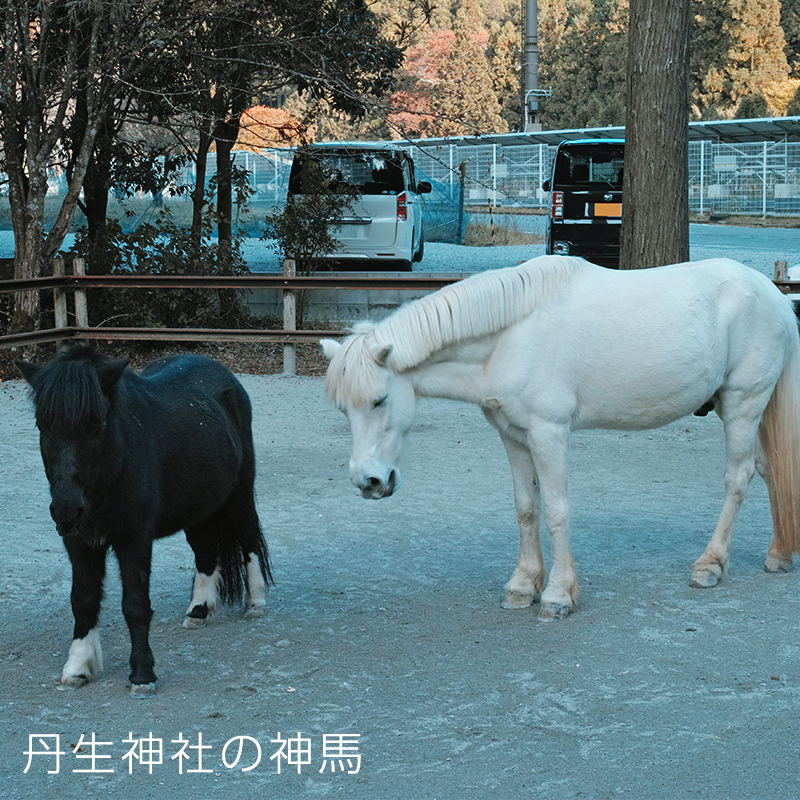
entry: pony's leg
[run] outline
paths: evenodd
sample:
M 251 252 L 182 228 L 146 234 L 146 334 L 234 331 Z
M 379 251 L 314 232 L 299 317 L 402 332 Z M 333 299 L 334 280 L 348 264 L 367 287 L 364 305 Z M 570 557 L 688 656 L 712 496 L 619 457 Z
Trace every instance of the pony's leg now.
M 64 540 L 71 561 L 73 578 L 71 596 L 71 604 L 75 622 L 73 639 L 68 658 L 63 668 L 59 688 L 70 689 L 83 685 L 102 671 L 103 666 L 102 651 L 97 626 L 101 605 L 106 566 L 107 548 L 88 547 L 72 536 Z
M 574 609 L 578 586 L 569 544 L 570 518 L 567 490 L 567 442 L 569 434 L 569 428 L 553 423 L 541 423 L 528 430 L 528 440 L 540 483 L 545 519 L 550 532 L 552 551 L 552 567 L 547 585 L 541 597 L 540 620 L 549 621 L 565 617 Z
M 234 515 L 234 519 L 238 524 L 240 545 L 244 557 L 246 589 L 245 598 L 245 615 L 251 617 L 259 617 L 263 615 L 266 604 L 266 594 L 271 575 L 266 545 L 261 529 L 252 488 L 245 495 Z
M 152 696 L 155 692 L 156 675 L 154 671 L 155 661 L 149 643 L 149 629 L 152 613 L 149 595 L 152 548 L 152 542 L 148 539 L 139 539 L 123 547 L 115 548 L 119 563 L 122 586 L 122 610 L 130 633 L 131 643 L 130 668 L 131 697 L 142 698 Z
M 514 573 L 507 584 L 503 608 L 512 609 L 527 608 L 539 599 L 544 585 L 545 571 L 541 550 L 539 525 L 540 495 L 536 472 L 529 448 L 500 431 L 501 437 L 511 466 L 516 510 L 519 528 L 520 542 L 518 562 Z
M 186 530 L 186 537 L 195 555 L 196 570 L 191 601 L 187 609 L 183 624 L 183 628 L 195 628 L 202 627 L 216 615 L 220 604 L 220 584 L 222 579 L 218 551 L 216 544 L 216 525 L 207 521 Z
M 255 501 L 252 477 L 245 477 L 242 482 L 225 505 L 216 515 L 220 522 L 220 534 L 232 540 L 228 547 L 244 565 L 245 597 L 245 615 L 249 617 L 259 617 L 263 615 L 266 603 L 266 592 L 271 579 L 267 547 L 261 529 Z
M 765 571 L 775 573 L 784 573 L 790 571 L 793 563 L 793 549 L 788 549 L 779 536 L 777 520 L 774 520 L 774 532 L 773 539 L 766 556 L 764 566 Z M 770 505 L 774 515 L 779 503 L 776 493 L 776 489 L 768 463 L 765 457 L 759 435 L 756 440 L 755 460 L 756 468 L 766 484 L 770 500 Z
M 725 571 L 729 560 L 732 533 L 744 496 L 755 471 L 755 447 L 757 427 L 760 414 L 749 413 L 759 404 L 752 398 L 747 404 L 740 402 L 735 407 L 735 411 L 731 409 L 732 404 L 728 398 L 723 403 L 726 450 L 725 495 L 721 513 L 714 533 L 702 556 L 694 564 L 690 585 L 699 588 L 709 588 L 717 585 Z

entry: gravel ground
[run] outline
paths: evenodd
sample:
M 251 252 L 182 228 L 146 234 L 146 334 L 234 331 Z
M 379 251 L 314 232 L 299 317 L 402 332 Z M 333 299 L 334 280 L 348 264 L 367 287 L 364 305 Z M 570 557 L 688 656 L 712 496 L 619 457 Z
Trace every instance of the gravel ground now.
M 800 228 L 746 227 L 729 224 L 722 225 L 690 224 L 690 258 L 696 260 L 724 256 L 740 261 L 772 278 L 775 260 L 785 260 L 790 265 L 800 264 Z M 478 272 L 505 266 L 510 266 L 544 253 L 544 238 L 539 244 L 469 247 L 437 242 L 426 243 L 423 261 L 414 265 L 414 272 L 432 273 L 453 272 Z M 256 238 L 244 240 L 243 249 L 245 259 L 253 271 L 280 271 L 280 260 L 269 243 Z M 498 226 L 506 225 L 515 230 L 543 237 L 545 230 L 545 217 L 540 215 L 508 215 L 498 214 L 493 218 Z M 9 231 L 0 231 L 0 257 L 13 257 L 13 234 Z M 488 225 L 489 216 L 474 214 L 471 219 Z M 72 237 L 68 237 L 64 247 L 70 247 Z
M 761 567 L 770 536 L 769 505 L 762 482 L 753 481 L 738 522 L 730 571 L 717 589 L 689 589 L 690 566 L 706 544 L 719 511 L 724 463 L 721 425 L 715 417 L 691 417 L 651 433 L 584 431 L 572 437 L 570 482 L 574 524 L 573 548 L 581 589 L 579 612 L 558 624 L 538 624 L 535 609 L 512 612 L 499 607 L 515 559 L 517 536 L 509 470 L 498 438 L 474 407 L 437 400 L 420 403 L 403 490 L 383 503 L 364 502 L 347 480 L 349 433 L 345 418 L 325 401 L 322 378 L 242 375 L 253 402 L 259 507 L 277 576 L 264 619 L 253 623 L 226 609 L 209 628 L 189 632 L 179 627 L 192 584 L 191 554 L 181 535 L 157 543 L 154 556 L 152 642 L 161 684 L 153 701 L 131 701 L 126 690 L 128 639 L 120 610 L 120 582 L 111 568 L 102 624 L 106 669 L 97 681 L 73 693 L 55 690 L 70 640 L 69 565 L 47 511 L 48 496 L 27 389 L 20 380 L 0 382 L 0 538 L 4 554 L 0 576 L 0 798 L 72 800 L 120 796 L 140 800 L 365 798 L 369 800 L 549 800 L 580 797 L 589 800 L 781 799 L 797 795 L 797 768 L 792 766 L 800 716 L 800 572 L 767 576 Z M 538 246 L 470 248 L 434 244 L 427 248 L 423 271 L 477 270 L 514 263 L 539 253 Z M 773 260 L 800 252 L 778 231 L 774 252 L 739 228 L 693 249 L 693 258 L 732 253 L 770 275 Z M 205 350 L 242 373 L 270 371 L 279 361 L 279 351 L 208 346 Z M 331 771 L 320 758 L 324 735 L 357 734 L 361 762 Z M 290 766 L 272 758 L 282 738 L 303 736 L 310 744 L 309 764 Z M 157 740 L 163 743 L 163 758 L 150 765 L 124 759 L 134 743 Z M 206 769 L 189 775 L 174 758 L 182 739 L 193 748 L 184 769 Z M 298 364 L 324 370 L 316 346 Z M 58 773 L 51 750 L 56 736 L 63 752 Z M 93 736 L 107 762 L 90 760 Z M 246 737 L 241 760 L 232 765 L 238 737 Z M 735 236 L 761 248 L 736 246 Z M 80 773 L 92 766 L 114 772 Z M 155 352 L 142 350 L 136 364 Z
M 770 576 L 761 570 L 771 527 L 765 488 L 754 480 L 737 524 L 729 575 L 712 591 L 688 587 L 692 562 L 703 550 L 719 512 L 724 467 L 721 423 L 714 417 L 692 417 L 652 432 L 584 431 L 572 439 L 570 482 L 574 527 L 572 543 L 581 590 L 579 610 L 561 623 L 538 623 L 535 609 L 502 610 L 503 586 L 516 563 L 517 535 L 509 469 L 499 438 L 475 407 L 439 400 L 421 402 L 401 491 L 383 502 L 364 501 L 348 480 L 349 431 L 344 416 L 326 402 L 321 378 L 241 377 L 254 405 L 258 502 L 276 577 L 263 620 L 243 620 L 240 609 L 225 610 L 206 629 L 181 629 L 193 575 L 190 550 L 181 534 L 155 543 L 152 641 L 160 687 L 154 699 L 134 702 L 125 690 L 129 641 L 120 609 L 120 584 L 112 563 L 101 622 L 105 670 L 95 682 L 69 693 L 55 689 L 71 638 L 70 567 L 48 513 L 48 494 L 30 404 L 22 381 L 0 383 L 0 540 L 4 549 L 0 573 L 0 796 L 6 800 L 81 800 L 116 797 L 138 800 L 309 800 L 332 797 L 359 800 L 608 800 L 783 799 L 797 796 L 796 744 L 800 717 L 800 571 Z M 323 736 L 356 734 L 361 763 L 324 768 Z M 309 761 L 293 767 L 272 758 L 285 740 L 300 736 L 309 743 Z M 183 739 L 190 747 L 183 771 L 175 758 Z M 154 742 L 161 742 L 163 757 L 148 755 Z M 63 750 L 57 774 L 53 745 Z

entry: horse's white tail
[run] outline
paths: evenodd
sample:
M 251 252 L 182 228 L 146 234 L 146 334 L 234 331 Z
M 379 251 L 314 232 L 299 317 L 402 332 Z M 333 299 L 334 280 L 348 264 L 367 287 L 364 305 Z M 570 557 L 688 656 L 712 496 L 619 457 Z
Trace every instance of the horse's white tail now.
M 770 501 L 773 520 L 774 536 L 768 555 L 768 563 L 774 559 L 787 565 L 780 567 L 774 562 L 776 568 L 787 568 L 791 562 L 793 553 L 800 552 L 800 338 L 795 337 L 791 352 L 763 415 L 759 428 L 759 438 L 769 477 Z

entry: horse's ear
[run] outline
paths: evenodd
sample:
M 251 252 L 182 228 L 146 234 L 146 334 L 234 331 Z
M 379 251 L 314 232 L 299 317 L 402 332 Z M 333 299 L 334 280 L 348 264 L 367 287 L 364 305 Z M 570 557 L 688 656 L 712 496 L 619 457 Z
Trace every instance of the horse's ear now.
M 386 365 L 390 354 L 392 350 L 392 345 L 390 344 L 384 345 L 376 346 L 371 353 L 378 365 L 382 367 Z
M 111 360 L 98 366 L 97 371 L 103 393 L 108 393 L 119 380 L 130 362 L 127 358 Z
M 341 343 L 332 339 L 323 339 L 319 341 L 324 355 L 328 360 L 332 360 L 335 355 L 341 348 Z
M 43 368 L 39 365 L 21 360 L 16 360 L 15 364 L 18 368 L 28 383 L 32 383 L 35 375 Z

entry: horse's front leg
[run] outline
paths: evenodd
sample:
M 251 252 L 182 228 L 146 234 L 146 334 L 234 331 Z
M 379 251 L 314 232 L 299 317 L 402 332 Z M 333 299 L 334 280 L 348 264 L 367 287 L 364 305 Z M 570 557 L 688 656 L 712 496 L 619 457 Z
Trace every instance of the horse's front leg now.
M 553 423 L 541 423 L 528 430 L 528 439 L 541 489 L 545 519 L 550 532 L 552 552 L 552 567 L 547 585 L 541 597 L 541 606 L 538 618 L 544 622 L 564 618 L 574 609 L 578 592 L 577 581 L 569 545 L 570 517 L 567 490 L 567 442 L 570 429 Z
M 511 466 L 516 510 L 519 528 L 520 542 L 518 562 L 514 573 L 507 584 L 503 608 L 512 609 L 526 608 L 539 600 L 544 586 L 545 570 L 541 550 L 539 525 L 540 507 L 540 495 L 538 481 L 530 450 L 527 446 L 510 437 L 507 432 L 500 430 L 500 434 Z
M 89 547 L 75 537 L 68 537 L 63 540 L 72 565 L 72 577 L 71 604 L 75 623 L 73 639 L 68 658 L 62 671 L 59 689 L 73 689 L 86 683 L 100 673 L 103 667 L 102 651 L 97 627 L 102 599 L 106 565 L 107 547 Z
M 152 615 L 149 593 L 151 566 L 152 542 L 148 539 L 141 539 L 122 548 L 116 548 L 122 583 L 122 609 L 129 631 L 131 642 L 130 671 L 131 697 L 142 698 L 152 696 L 156 690 L 156 676 L 154 670 L 155 661 L 149 643 L 149 628 Z

